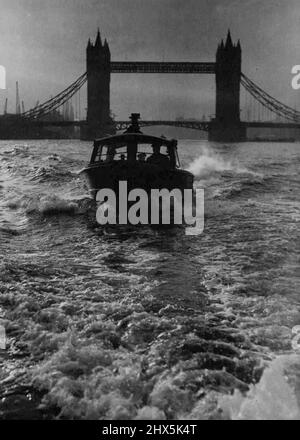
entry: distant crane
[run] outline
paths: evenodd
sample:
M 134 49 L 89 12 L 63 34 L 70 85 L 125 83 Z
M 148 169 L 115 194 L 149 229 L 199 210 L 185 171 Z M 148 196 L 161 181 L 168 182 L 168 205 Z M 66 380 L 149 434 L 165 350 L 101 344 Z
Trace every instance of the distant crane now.
M 4 115 L 8 114 L 7 113 L 8 105 L 8 98 L 6 98 L 4 108 Z
M 23 99 L 22 102 L 22 113 L 25 113 L 25 105 Z
M 20 102 L 19 89 L 18 80 L 16 83 L 16 114 L 19 115 L 21 114 L 21 107 Z

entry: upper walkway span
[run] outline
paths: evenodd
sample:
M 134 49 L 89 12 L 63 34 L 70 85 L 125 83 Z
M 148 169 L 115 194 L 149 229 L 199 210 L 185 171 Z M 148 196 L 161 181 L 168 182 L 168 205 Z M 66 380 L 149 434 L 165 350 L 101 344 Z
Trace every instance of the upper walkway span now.
M 139 73 L 146 74 L 144 73 L 155 74 L 159 73 L 162 74 L 171 74 L 169 73 L 178 74 L 215 74 L 215 62 L 110 62 L 111 69 L 111 73 L 135 73 L 135 74 Z

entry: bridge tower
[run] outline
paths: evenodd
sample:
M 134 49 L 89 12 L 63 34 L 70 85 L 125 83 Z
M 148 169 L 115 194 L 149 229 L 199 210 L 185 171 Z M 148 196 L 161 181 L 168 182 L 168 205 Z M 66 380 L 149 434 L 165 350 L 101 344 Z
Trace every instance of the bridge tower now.
M 240 120 L 240 90 L 241 72 L 242 52 L 240 42 L 235 45 L 233 44 L 230 31 L 228 31 L 226 42 L 222 41 L 217 50 L 216 57 L 216 114 L 210 125 L 209 138 L 211 141 L 224 142 L 239 142 L 246 140 L 246 130 Z
M 103 45 L 101 38 L 99 29 L 97 35 L 94 45 L 89 39 L 86 51 L 87 73 L 87 125 L 84 129 L 81 137 L 84 139 L 93 139 L 112 132 L 112 121 L 110 115 L 110 98 L 111 56 L 109 47 L 106 38 Z

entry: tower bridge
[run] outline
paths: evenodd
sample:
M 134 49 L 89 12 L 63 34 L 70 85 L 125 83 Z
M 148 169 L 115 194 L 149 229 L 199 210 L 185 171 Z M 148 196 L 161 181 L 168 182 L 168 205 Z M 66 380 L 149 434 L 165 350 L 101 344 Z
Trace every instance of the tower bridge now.
M 89 138 L 97 137 L 105 126 L 110 127 L 110 79 L 112 73 L 125 73 L 130 74 L 134 73 L 153 74 L 157 73 L 172 74 L 214 74 L 216 79 L 216 117 L 210 124 L 205 126 L 208 130 L 210 139 L 216 141 L 241 141 L 246 139 L 246 130 L 240 122 L 240 94 L 241 72 L 241 49 L 240 42 L 234 45 L 231 38 L 230 32 L 228 32 L 226 43 L 222 41 L 217 50 L 215 63 L 207 62 L 112 62 L 110 50 L 106 39 L 103 45 L 99 30 L 94 44 L 89 40 L 87 48 L 87 66 L 88 100 L 87 124 L 84 137 Z M 204 127 L 198 123 L 196 127 Z
M 145 126 L 158 125 L 167 125 L 207 131 L 210 140 L 224 142 L 239 142 L 247 140 L 247 128 L 291 128 L 300 129 L 300 112 L 278 101 L 242 73 L 242 50 L 240 42 L 234 44 L 229 31 L 225 42 L 222 40 L 217 49 L 215 62 L 172 62 L 112 61 L 110 50 L 107 40 L 102 42 L 99 30 L 95 42 L 88 41 L 86 52 L 86 58 L 87 70 L 73 83 L 57 95 L 40 105 L 19 115 L 10 122 L 14 124 L 18 123 L 25 127 L 34 126 L 80 126 L 82 139 L 93 139 L 127 127 L 128 121 L 113 121 L 111 117 L 110 100 L 111 74 L 197 74 L 214 75 L 216 84 L 215 117 L 209 121 L 193 120 L 154 120 L 141 121 L 141 125 Z M 82 121 L 49 121 L 48 116 L 70 100 L 82 87 L 87 82 L 87 119 Z M 272 116 L 273 120 L 261 120 L 245 121 L 241 120 L 241 85 L 249 96 Z M 274 117 L 281 118 L 279 122 L 274 121 Z

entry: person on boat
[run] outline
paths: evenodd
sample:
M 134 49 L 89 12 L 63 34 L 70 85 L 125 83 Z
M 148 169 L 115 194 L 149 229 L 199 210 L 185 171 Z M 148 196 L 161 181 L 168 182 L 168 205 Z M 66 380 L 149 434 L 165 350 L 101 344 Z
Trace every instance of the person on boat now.
M 147 163 L 161 166 L 166 168 L 170 167 L 170 163 L 169 158 L 165 155 L 160 153 L 160 145 L 156 144 L 154 144 L 153 146 L 152 144 L 153 154 L 147 159 Z
M 114 160 L 115 152 L 115 147 L 111 146 L 108 147 L 108 148 L 106 160 L 108 162 L 112 162 Z
M 138 154 L 138 161 L 141 162 L 145 162 L 146 158 L 146 154 L 143 152 L 142 152 Z
M 169 145 L 167 148 L 168 156 L 170 163 L 170 167 L 173 169 L 177 168 L 176 167 L 176 157 L 174 148 L 171 148 Z M 176 144 L 177 146 L 177 141 Z

